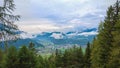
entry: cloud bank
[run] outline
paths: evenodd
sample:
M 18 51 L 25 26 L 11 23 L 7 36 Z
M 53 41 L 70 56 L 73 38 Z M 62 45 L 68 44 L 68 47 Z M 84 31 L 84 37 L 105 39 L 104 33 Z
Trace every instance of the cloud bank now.
M 115 3 L 116 0 L 17 0 L 15 1 L 16 5 L 16 9 L 15 13 L 21 15 L 21 19 L 17 24 L 21 30 L 28 32 L 32 32 L 36 33 L 38 32 L 55 31 L 71 31 L 69 30 L 78 31 L 87 28 L 97 28 L 100 21 L 104 19 L 106 12 L 107 8 L 111 5 Z

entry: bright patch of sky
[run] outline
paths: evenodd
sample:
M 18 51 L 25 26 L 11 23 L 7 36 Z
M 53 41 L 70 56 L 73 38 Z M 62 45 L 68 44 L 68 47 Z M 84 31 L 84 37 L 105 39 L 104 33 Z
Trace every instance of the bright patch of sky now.
M 0 0 L 0 6 L 3 6 L 3 0 Z
M 19 28 L 24 31 L 29 32 L 38 33 L 38 32 L 55 31 L 79 31 L 83 29 L 90 28 L 97 28 L 100 21 L 104 19 L 107 9 L 110 5 L 114 4 L 116 0 L 15 0 L 16 8 L 16 9 L 15 13 L 21 15 L 21 18 L 19 22 L 18 23 Z

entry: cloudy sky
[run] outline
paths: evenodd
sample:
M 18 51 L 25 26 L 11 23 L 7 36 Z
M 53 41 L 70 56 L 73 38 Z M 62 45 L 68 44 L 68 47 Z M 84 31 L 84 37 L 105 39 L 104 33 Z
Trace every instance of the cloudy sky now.
M 21 15 L 21 18 L 19 22 L 17 22 L 17 24 L 21 30 L 28 32 L 35 33 L 50 31 L 77 31 L 88 28 L 97 28 L 99 23 L 99 22 L 103 20 L 105 16 L 107 8 L 114 3 L 115 3 L 116 0 L 15 0 L 16 7 L 15 14 L 17 14 Z

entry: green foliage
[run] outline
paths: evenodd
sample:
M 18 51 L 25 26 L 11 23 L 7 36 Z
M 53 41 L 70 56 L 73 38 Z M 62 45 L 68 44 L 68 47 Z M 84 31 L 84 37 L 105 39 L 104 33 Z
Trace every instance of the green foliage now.
M 33 51 L 35 51 L 35 47 L 34 49 L 35 45 L 35 44 L 31 42 L 30 43 L 28 48 Z
M 84 59 L 85 65 L 84 63 L 84 68 L 90 68 L 91 66 L 91 59 L 90 58 L 91 54 L 90 56 L 91 52 L 90 43 L 88 41 L 87 47 L 85 52 Z
M 0 48 L 0 68 L 2 68 L 2 64 L 3 58 L 4 55 L 2 50 Z
M 110 59 L 108 64 L 108 68 L 119 68 L 120 66 L 120 14 L 117 16 L 117 21 L 114 27 L 115 27 L 115 30 L 111 33 L 114 35 L 112 44 L 113 46 L 111 52 L 111 54 Z M 119 3 L 118 1 L 116 4 L 116 10 L 119 6 L 119 9 L 120 7 L 119 5 L 118 7 Z M 119 11 L 116 13 L 120 13 L 120 8 Z
M 56 57 L 55 55 L 56 63 L 56 67 L 59 68 L 59 67 L 64 68 L 82 68 L 84 66 L 84 62 L 83 53 L 81 47 L 77 47 L 73 46 L 75 47 L 65 50 L 65 52 L 63 53 L 59 52 L 61 51 L 56 50 Z
M 82 49 L 83 48 L 74 46 L 73 48 L 66 49 L 64 52 L 57 49 L 56 50 L 55 54 L 53 54 L 48 57 L 42 57 L 41 55 L 37 55 L 35 51 L 34 45 L 32 42 L 30 43 L 28 48 L 25 46 L 23 46 L 19 49 L 18 50 L 14 47 L 13 46 L 9 48 L 6 45 L 7 49 L 4 51 L 5 50 L 0 50 L 0 68 L 120 68 L 120 1 L 117 1 L 115 5 L 109 7 L 105 19 L 100 25 L 98 29 L 99 29 L 99 33 L 92 43 L 91 45 L 88 41 L 88 43 L 85 52 L 84 54 L 82 50 Z M 2 18 L 3 16 L 3 15 L 7 14 L 5 15 L 8 16 L 8 14 L 4 13 L 6 14 L 2 14 L 6 11 L 7 11 L 6 8 L 7 9 L 13 12 L 14 8 L 13 0 L 4 0 L 4 8 L 3 7 L 0 7 L 1 11 L 0 12 L 0 22 L 2 19 L 2 22 L 7 23 L 9 22 L 4 22 L 4 19 L 6 19 L 6 17 Z M 13 20 L 13 15 L 11 15 L 9 19 Z M 6 24 L 5 26 L 7 26 Z M 5 31 L 4 29 L 3 31 Z
M 28 50 L 29 49 L 25 46 L 24 46 L 21 48 L 20 49 L 18 53 L 18 62 L 19 68 L 31 68 L 29 67 L 35 68 L 36 66 L 36 55 L 34 55 L 34 53 Z
M 17 68 L 18 62 L 17 53 L 17 49 L 13 46 L 12 45 L 9 49 L 5 59 L 6 63 L 5 61 L 5 66 L 3 67 L 8 68 Z
M 62 60 L 63 56 L 60 50 L 56 49 L 55 61 L 57 61 L 55 63 L 56 67 L 61 67 L 63 64 L 63 58 Z
M 100 23 L 99 29 L 99 33 L 96 39 L 96 40 L 93 41 L 92 47 L 91 58 L 92 68 L 119 68 L 120 66 L 119 66 L 120 64 L 120 60 L 119 62 L 120 58 L 119 58 L 120 56 L 120 46 L 119 48 L 120 40 L 119 42 L 120 38 L 119 40 L 120 34 L 119 35 L 120 31 L 120 27 L 119 29 L 120 26 L 119 21 L 120 23 L 119 18 L 120 20 L 119 14 L 120 16 L 119 12 L 120 14 L 120 1 L 117 1 L 115 5 L 109 7 L 107 12 L 107 16 L 105 18 L 104 23 L 103 21 L 101 25 Z

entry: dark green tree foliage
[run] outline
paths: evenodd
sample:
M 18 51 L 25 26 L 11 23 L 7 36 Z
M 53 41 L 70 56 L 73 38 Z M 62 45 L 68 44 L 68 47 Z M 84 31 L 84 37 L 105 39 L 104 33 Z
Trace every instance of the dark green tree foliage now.
M 28 49 L 26 46 L 24 46 L 21 48 L 20 49 L 18 53 L 18 64 L 19 68 L 36 68 L 36 63 L 37 65 L 36 59 L 36 55 L 34 55 L 34 53 L 29 50 Z
M 56 62 L 55 55 L 53 53 L 48 59 L 50 63 L 50 65 L 49 63 L 50 68 L 56 68 L 56 65 L 55 62 L 56 64 L 55 60 Z M 61 58 L 60 57 L 60 59 L 61 59 Z M 60 61 L 60 63 L 61 63 L 61 62 Z M 57 65 L 57 67 L 58 67 L 58 66 Z
M 17 68 L 18 62 L 17 53 L 17 49 L 13 46 L 12 45 L 9 49 L 5 59 L 5 64 L 4 68 Z
M 99 67 L 100 63 L 101 62 L 97 62 L 101 60 L 99 57 L 101 52 L 100 51 L 100 46 L 98 46 L 98 42 L 95 38 L 94 41 L 93 40 L 91 51 L 92 49 L 91 54 L 91 58 L 90 56 L 91 60 L 91 68 L 95 68 Z
M 119 19 L 116 25 L 115 24 L 116 29 L 113 33 L 114 37 L 113 46 L 110 58 L 108 66 L 108 68 L 120 68 L 120 21 Z
M 38 61 L 37 66 L 37 68 L 56 68 L 55 63 L 55 59 L 54 56 L 56 55 L 52 55 L 49 57 L 44 57 L 43 59 L 43 57 L 39 55 L 37 58 L 37 63 Z
M 105 22 L 104 23 L 102 28 L 101 26 L 102 30 L 99 30 L 99 34 L 97 40 L 98 38 L 98 46 L 101 46 L 99 48 L 100 52 L 99 55 L 100 61 L 97 61 L 100 63 L 100 67 L 103 68 L 105 68 L 107 63 L 109 59 L 110 53 L 110 49 L 112 46 L 112 41 L 113 37 L 111 31 L 112 33 L 113 25 L 113 13 L 114 15 L 113 11 L 113 7 L 112 6 L 108 9 L 107 16 L 105 19 Z
M 29 50 L 25 47 L 27 46 L 22 46 L 24 47 L 20 48 L 18 55 L 18 60 L 19 58 L 18 63 L 19 68 L 29 68 L 30 66 L 29 60 L 30 60 L 29 56 L 30 56 Z
M 2 50 L 0 48 L 0 68 L 2 68 L 2 67 L 3 55 L 4 55 Z
M 75 68 L 83 68 L 84 64 L 84 60 L 82 48 L 80 48 L 82 47 L 78 48 L 76 52 L 75 52 L 77 57 L 76 62 L 77 60 L 77 65 L 76 63 L 77 67 Z
M 91 66 L 91 58 L 90 60 L 91 52 L 90 43 L 88 42 L 87 46 L 84 57 L 84 61 L 85 65 L 84 63 L 84 68 L 90 68 Z
M 55 61 L 56 67 L 61 67 L 63 64 L 63 56 L 60 50 L 56 49 L 55 58 L 55 60 L 56 62 Z
M 102 68 L 106 68 L 108 63 L 109 63 L 110 58 L 111 54 L 111 50 L 114 49 L 114 45 L 113 44 L 115 41 L 114 37 L 116 36 L 113 34 L 115 30 L 116 32 L 116 27 L 113 26 L 116 26 L 117 23 L 118 25 L 117 20 L 119 19 L 118 16 L 119 18 L 120 8 L 119 1 L 117 1 L 115 5 L 109 7 L 107 12 L 107 16 L 105 18 L 104 22 L 100 25 L 99 29 L 99 33 L 96 39 L 93 44 L 94 45 L 95 45 L 92 49 L 91 58 L 92 62 L 91 60 L 92 64 L 92 68 L 99 68 L 97 67 Z M 117 38 L 116 42 L 118 40 Z
M 63 56 L 61 59 L 62 62 L 60 62 L 62 63 L 61 66 L 58 67 L 67 68 L 83 68 L 84 62 L 83 53 L 81 47 L 75 47 L 65 50 L 65 52 L 60 56 Z M 59 63 L 59 64 L 60 64 L 60 63 Z
M 35 51 L 35 47 L 34 49 L 35 45 L 35 44 L 31 42 L 30 41 L 29 48 L 31 51 Z
M 42 68 L 46 66 L 44 65 L 45 63 L 43 58 L 40 54 L 37 59 L 38 60 L 37 65 L 38 63 L 37 67 L 40 68 Z

